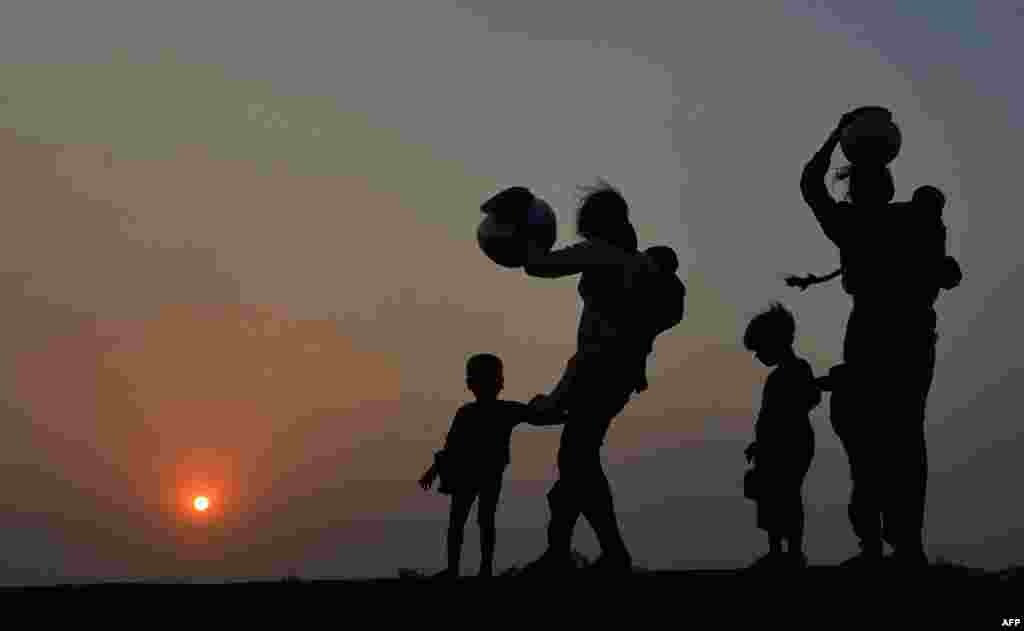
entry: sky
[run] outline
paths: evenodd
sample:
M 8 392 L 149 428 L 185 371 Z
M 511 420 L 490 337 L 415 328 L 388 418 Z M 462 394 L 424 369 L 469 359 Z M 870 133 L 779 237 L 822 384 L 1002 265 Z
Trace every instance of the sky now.
M 892 166 L 900 199 L 924 183 L 946 191 L 949 248 L 965 269 L 962 287 L 940 296 L 938 363 L 927 418 L 931 478 L 925 532 L 929 555 L 996 570 L 1024 560 L 1024 507 L 1014 500 L 1024 444 L 1015 412 L 1024 366 L 1017 347 L 1023 285 L 1017 159 L 1024 136 L 1024 88 L 1016 79 L 1024 8 L 1014 3 L 837 2 L 358 2 L 233 0 L 164 2 L 12 0 L 0 25 L 0 298 L 7 326 L 0 330 L 0 584 L 27 584 L 74 580 L 393 576 L 401 568 L 441 569 L 448 498 L 415 485 L 464 401 L 464 361 L 475 352 L 495 352 L 505 360 L 505 398 L 525 400 L 552 387 L 572 351 L 580 306 L 573 279 L 537 279 L 490 263 L 475 243 L 480 201 L 504 186 L 527 185 L 555 206 L 561 246 L 573 242 L 575 188 L 603 176 L 625 194 L 642 244 L 670 244 L 678 251 L 688 296 L 686 320 L 657 341 L 650 386 L 614 423 L 603 451 L 623 530 L 637 563 L 652 568 L 734 567 L 748 563 L 768 545 L 739 489 L 766 370 L 741 348 L 742 327 L 773 300 L 782 300 L 798 318 L 797 349 L 820 375 L 837 362 L 850 301 L 836 282 L 801 293 L 784 285 L 785 274 L 832 271 L 839 259 L 798 194 L 799 172 L 844 111 L 866 104 L 889 106 L 904 135 L 903 150 Z M 543 551 L 547 491 L 556 476 L 557 428 L 517 430 L 498 517 L 497 568 L 523 564 Z M 849 484 L 845 457 L 827 421 L 827 400 L 812 413 L 818 448 L 804 488 L 808 511 L 805 548 L 813 563 L 839 562 L 857 550 L 844 513 Z M 471 520 L 463 563 L 476 564 L 478 536 Z M 598 551 L 590 530 L 581 524 L 576 545 L 587 555 Z M 210 496 L 211 510 L 199 516 L 188 505 L 197 494 Z

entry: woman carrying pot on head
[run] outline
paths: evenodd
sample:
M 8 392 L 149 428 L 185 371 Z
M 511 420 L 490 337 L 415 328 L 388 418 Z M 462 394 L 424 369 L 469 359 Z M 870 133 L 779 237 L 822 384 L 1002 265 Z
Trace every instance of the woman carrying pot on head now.
M 926 212 L 917 201 L 894 202 L 895 184 L 888 165 L 900 150 L 900 133 L 885 108 L 867 107 L 844 114 L 835 129 L 802 170 L 801 192 L 827 238 L 839 248 L 843 289 L 854 299 L 843 342 L 843 376 L 834 387 L 843 389 L 832 403 L 842 402 L 841 414 L 855 439 L 846 441 L 854 486 L 849 513 L 863 550 L 856 560 L 880 560 L 883 539 L 894 547 L 895 558 L 912 566 L 927 565 L 922 536 L 928 466 L 924 430 L 926 402 L 934 374 L 937 318 L 934 306 L 940 288 L 945 287 L 945 234 L 921 219 Z M 837 202 L 824 184 L 833 152 L 839 144 L 852 163 L 841 169 L 837 179 L 848 181 L 846 198 Z

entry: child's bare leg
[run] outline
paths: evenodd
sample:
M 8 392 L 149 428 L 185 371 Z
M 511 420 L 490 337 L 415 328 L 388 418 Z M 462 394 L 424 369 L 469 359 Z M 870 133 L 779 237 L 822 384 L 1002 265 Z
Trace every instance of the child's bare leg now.
M 792 519 L 787 538 L 787 550 L 790 555 L 795 556 L 802 556 L 803 552 L 803 536 L 805 515 L 804 512 L 803 501 L 799 491 L 792 495 L 790 499 L 792 514 Z
M 460 570 L 461 552 L 464 534 L 464 528 L 475 497 L 475 493 L 456 493 L 451 496 L 451 507 L 447 538 L 448 573 L 457 576 Z
M 493 562 L 496 543 L 496 515 L 502 481 L 499 477 L 490 487 L 482 491 L 478 505 L 477 521 L 480 529 L 481 557 L 479 576 L 493 576 Z
M 796 559 L 801 559 L 804 557 L 803 548 L 803 519 L 793 527 L 790 534 L 787 538 L 787 551 L 790 556 Z

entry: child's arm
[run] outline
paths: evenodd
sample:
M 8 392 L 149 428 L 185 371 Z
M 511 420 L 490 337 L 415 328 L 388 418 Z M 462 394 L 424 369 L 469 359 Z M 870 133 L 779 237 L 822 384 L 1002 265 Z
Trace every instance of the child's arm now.
M 776 414 L 781 414 L 783 418 L 791 415 L 795 417 L 807 414 L 822 402 L 822 391 L 827 391 L 822 386 L 829 386 L 829 378 L 824 378 L 825 383 L 821 384 L 822 378 L 816 378 L 810 366 L 806 364 L 805 368 L 791 370 L 779 375 L 776 387 L 777 398 L 774 409 Z
M 458 434 L 458 428 L 463 424 L 459 422 L 463 414 L 463 410 L 461 408 L 456 414 L 451 427 L 446 437 L 444 447 L 439 451 L 435 452 L 433 464 L 429 467 L 420 479 L 419 483 L 425 490 L 429 490 L 434 481 L 437 477 L 443 461 L 448 456 L 450 448 L 455 444 L 455 440 Z
M 560 380 L 553 391 L 547 395 L 539 394 L 530 401 L 529 406 L 531 411 L 529 423 L 538 426 L 546 426 L 564 424 L 567 420 L 567 410 L 569 402 L 568 394 L 577 373 L 577 355 L 574 355 L 567 363 L 566 368 Z
M 762 390 L 762 396 L 760 408 L 754 424 L 754 439 L 744 451 L 747 461 L 757 460 L 759 445 L 764 437 L 767 424 L 770 422 L 769 416 L 771 413 L 768 404 L 768 392 L 769 394 L 768 382 Z M 773 377 L 770 374 L 769 380 Z
M 420 486 L 425 490 L 429 490 L 434 482 L 438 478 L 440 468 L 443 460 L 446 456 L 446 449 L 442 449 L 442 450 L 435 452 L 433 462 L 429 468 L 423 474 L 419 481 Z
M 804 385 L 807 396 L 807 410 L 808 412 L 818 406 L 822 401 L 822 390 L 818 385 L 817 381 L 812 372 L 808 381 Z
M 437 472 L 436 457 L 435 458 L 435 463 L 430 466 L 422 476 L 419 481 L 419 485 L 425 490 L 429 491 L 437 476 Z
M 527 423 L 536 426 L 551 426 L 563 424 L 567 421 L 567 411 L 553 406 L 548 396 L 540 394 L 534 397 L 527 406 L 525 417 Z
M 820 377 L 815 380 L 817 386 L 821 391 L 833 392 L 841 387 L 843 379 L 845 378 L 848 369 L 845 364 L 841 363 L 830 368 L 828 372 L 825 376 Z

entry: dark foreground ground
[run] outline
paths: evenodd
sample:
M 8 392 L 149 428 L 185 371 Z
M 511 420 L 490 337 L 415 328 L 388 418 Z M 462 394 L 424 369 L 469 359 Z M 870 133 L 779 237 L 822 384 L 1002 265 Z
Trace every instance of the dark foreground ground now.
M 547 628 L 549 620 L 570 616 L 576 629 L 626 619 L 645 626 L 670 625 L 693 628 L 767 628 L 766 624 L 782 622 L 802 628 L 848 628 L 851 623 L 881 628 L 1024 629 L 1024 600 L 1024 573 L 1020 567 L 1000 572 L 984 572 L 956 566 L 935 566 L 913 574 L 887 567 L 870 573 L 832 566 L 814 566 L 798 571 L 735 570 L 727 571 L 640 571 L 613 579 L 584 569 L 554 578 L 525 577 L 511 572 L 488 580 L 467 577 L 447 582 L 408 572 L 397 578 L 337 581 L 297 580 L 203 584 L 110 583 L 0 589 L 0 600 L 9 601 L 12 596 L 45 596 L 44 601 L 59 602 L 61 596 L 88 596 L 90 601 L 138 606 L 177 617 L 177 605 L 189 610 L 212 606 L 211 613 L 233 611 L 232 618 L 269 611 L 303 616 L 326 613 L 341 626 L 367 614 L 376 625 L 395 618 L 411 620 L 419 627 L 516 625 Z

